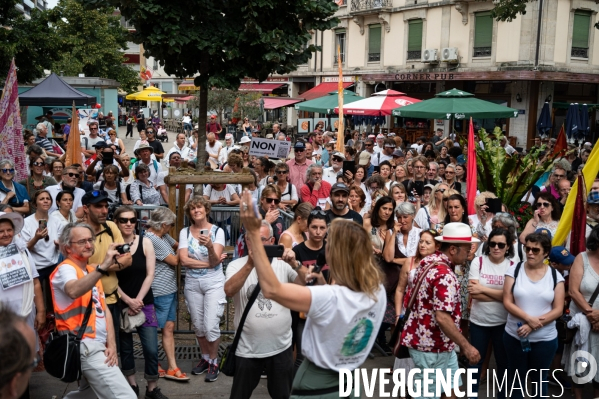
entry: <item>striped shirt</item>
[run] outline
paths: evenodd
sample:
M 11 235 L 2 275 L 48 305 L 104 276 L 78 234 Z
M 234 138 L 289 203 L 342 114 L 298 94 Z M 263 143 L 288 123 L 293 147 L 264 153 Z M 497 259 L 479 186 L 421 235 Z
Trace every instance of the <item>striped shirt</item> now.
M 44 149 L 45 151 L 54 152 L 53 146 L 51 142 L 47 138 L 39 136 L 36 136 L 35 141 L 35 143 Z
M 145 235 L 152 243 L 154 247 L 156 259 L 155 274 L 152 284 L 152 290 L 155 297 L 172 294 L 177 291 L 176 276 L 175 268 L 170 266 L 164 262 L 164 259 L 168 257 L 168 255 L 175 255 L 175 252 L 171 245 L 176 241 L 166 233 L 162 238 L 157 236 L 151 232 L 147 231 Z

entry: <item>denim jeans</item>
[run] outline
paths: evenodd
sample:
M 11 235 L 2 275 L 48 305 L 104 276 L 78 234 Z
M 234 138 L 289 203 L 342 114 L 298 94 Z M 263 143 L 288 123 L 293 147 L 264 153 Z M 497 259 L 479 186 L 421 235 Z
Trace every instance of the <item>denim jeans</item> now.
M 496 375 L 500 385 L 506 370 L 508 362 L 506 352 L 504 348 L 503 335 L 505 328 L 505 324 L 489 327 L 477 325 L 471 322 L 470 327 L 471 344 L 479 351 L 481 359 L 475 366 L 471 367 L 477 369 L 477 373 L 474 377 L 474 383 L 472 391 L 477 394 L 479 387 L 479 383 L 482 370 L 482 366 L 487 353 L 489 342 L 491 342 L 497 365 Z M 492 396 L 493 388 L 493 381 L 492 374 L 488 371 L 487 376 L 489 391 L 487 395 Z M 502 389 L 496 389 L 498 399 L 505 399 L 507 387 L 503 386 Z
M 523 398 L 523 391 L 517 388 L 521 385 L 522 389 L 526 390 L 527 371 L 532 370 L 528 376 L 528 381 L 533 383 L 531 392 L 526 396 L 535 397 L 540 397 L 538 390 L 541 385 L 542 396 L 547 396 L 547 380 L 548 370 L 555 355 L 558 346 L 557 337 L 553 340 L 547 341 L 531 342 L 531 352 L 522 352 L 521 341 L 504 332 L 503 337 L 504 347 L 507 355 L 508 365 L 508 387 L 512 387 L 512 382 L 517 372 L 520 382 L 514 380 L 514 388 L 511 392 L 510 398 L 517 399 Z M 544 368 L 542 375 L 539 371 Z M 538 391 L 535 394 L 534 390 Z
M 158 352 L 157 327 L 137 327 L 136 329 L 140 339 L 142 347 L 145 364 L 144 373 L 144 378 L 148 381 L 157 381 L 159 377 L 158 372 Z M 133 345 L 133 333 L 128 333 L 120 330 L 120 349 L 122 373 L 127 376 L 136 374 Z

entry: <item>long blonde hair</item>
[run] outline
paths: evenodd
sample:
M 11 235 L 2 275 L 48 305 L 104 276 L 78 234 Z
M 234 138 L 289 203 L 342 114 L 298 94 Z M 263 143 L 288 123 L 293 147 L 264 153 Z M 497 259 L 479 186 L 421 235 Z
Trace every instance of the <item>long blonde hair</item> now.
M 338 284 L 347 287 L 353 291 L 366 293 L 371 298 L 376 300 L 376 295 L 383 281 L 383 273 L 375 262 L 372 252 L 372 246 L 368 232 L 364 228 L 353 221 L 337 218 L 331 224 L 328 231 L 327 254 L 332 279 Z

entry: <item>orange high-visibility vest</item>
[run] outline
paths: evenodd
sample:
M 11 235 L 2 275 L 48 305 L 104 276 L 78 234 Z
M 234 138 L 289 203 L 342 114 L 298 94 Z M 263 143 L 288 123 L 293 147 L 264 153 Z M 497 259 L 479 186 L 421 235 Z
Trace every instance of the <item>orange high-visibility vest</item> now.
M 55 296 L 54 289 L 52 289 L 52 294 L 54 305 L 56 329 L 60 332 L 69 332 L 77 334 L 82 324 L 87 307 L 92 298 L 91 290 L 87 292 L 80 297 L 76 298 L 71 305 L 64 309 L 59 309 Z M 93 307 L 98 305 L 92 304 L 92 311 L 84 333 L 83 338 L 95 338 L 96 334 L 95 328 L 96 324 L 96 312 Z M 75 268 L 78 279 L 82 279 L 85 275 L 82 269 L 69 259 L 65 259 L 50 275 L 50 279 L 51 285 L 54 276 L 63 265 L 69 265 Z M 95 285 L 100 296 L 101 305 L 103 312 L 107 312 L 104 298 L 104 294 L 100 278 Z M 91 266 L 87 264 L 86 269 L 88 273 L 92 273 L 96 270 Z

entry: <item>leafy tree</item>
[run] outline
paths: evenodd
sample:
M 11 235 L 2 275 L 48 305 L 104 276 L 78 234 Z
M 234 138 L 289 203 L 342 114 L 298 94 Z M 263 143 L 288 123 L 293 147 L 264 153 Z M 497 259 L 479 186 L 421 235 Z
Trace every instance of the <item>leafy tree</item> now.
M 235 103 L 236 97 L 236 93 L 235 91 L 219 89 L 213 89 L 208 91 L 208 109 L 216 111 L 220 124 L 222 125 L 222 116 L 224 111 L 230 108 L 233 108 Z
M 195 81 L 196 86 L 200 86 L 200 102 L 199 125 L 203 127 L 206 118 L 209 88 L 215 87 L 236 90 L 244 76 L 264 80 L 273 72 L 284 74 L 295 70 L 299 64 L 306 63 L 317 48 L 313 45 L 305 46 L 311 37 L 310 30 L 325 30 L 336 26 L 338 21 L 332 17 L 338 6 L 332 0 L 229 0 L 225 1 L 195 0 L 183 1 L 159 0 L 77 0 L 91 7 L 98 7 L 107 4 L 119 9 L 121 13 L 135 27 L 134 42 L 143 43 L 146 56 L 151 56 L 163 63 L 166 72 L 181 77 L 198 75 Z M 204 132 L 202 128 L 198 149 L 198 168 L 203 167 L 205 161 Z
M 526 15 L 526 8 L 527 4 L 534 0 L 494 0 L 495 5 L 491 15 L 498 21 L 505 21 L 510 22 L 514 19 L 516 19 L 518 15 Z M 599 21 L 594 25 L 596 29 L 599 29 Z
M 15 0 L 0 0 L 0 80 L 4 83 L 12 58 L 14 57 L 18 72 L 19 84 L 27 83 L 44 76 L 44 69 L 51 69 L 52 63 L 58 59 L 61 47 L 54 30 L 50 25 L 49 14 L 36 9 L 31 10 L 31 19 L 26 19 L 14 6 L 21 1 Z
M 124 64 L 125 59 L 124 53 L 119 50 L 126 48 L 128 39 L 128 31 L 120 26 L 120 17 L 113 15 L 114 8 L 107 6 L 92 10 L 86 10 L 81 4 L 74 0 L 60 0 L 57 6 L 49 11 L 55 27 L 63 49 L 60 59 L 53 63 L 52 68 L 55 72 L 60 71 L 69 76 L 76 76 L 80 73 L 90 76 L 117 80 L 125 91 L 136 91 L 141 82 L 138 77 L 136 71 Z

